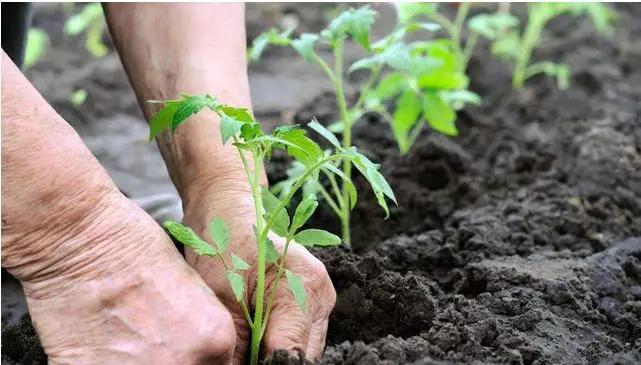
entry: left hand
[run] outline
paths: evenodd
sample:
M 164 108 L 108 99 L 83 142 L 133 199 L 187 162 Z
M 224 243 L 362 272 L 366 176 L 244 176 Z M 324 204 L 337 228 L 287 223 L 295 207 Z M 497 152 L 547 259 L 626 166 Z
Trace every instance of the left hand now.
M 335 304 L 336 293 L 324 265 L 303 246 L 293 242 L 289 245 L 285 266 L 299 276 L 303 281 L 307 291 L 308 303 L 306 312 L 301 311 L 293 296 L 287 287 L 287 278 L 281 278 L 263 340 L 262 349 L 265 355 L 282 348 L 293 353 L 302 352 L 308 360 L 318 360 L 324 349 L 329 316 Z M 252 227 L 256 220 L 252 196 L 245 176 L 237 178 L 229 178 L 197 188 L 191 188 L 184 196 L 184 222 L 203 238 L 209 240 L 208 225 L 212 217 L 221 217 L 230 229 L 230 244 L 225 256 L 229 264 L 231 252 L 237 255 L 250 265 L 252 269 L 244 271 L 246 287 L 245 303 L 250 303 L 250 312 L 253 318 L 253 307 L 256 284 L 256 258 L 257 248 Z M 199 256 L 190 249 L 186 249 L 186 260 L 201 276 L 231 312 L 236 328 L 237 337 L 234 363 L 240 364 L 244 362 L 249 350 L 251 334 L 241 307 L 235 298 L 225 274 L 225 269 L 217 258 Z M 265 302 L 276 273 L 276 267 L 267 263 Z M 277 249 L 281 255 L 284 247 L 284 240 L 279 237 L 271 237 Z

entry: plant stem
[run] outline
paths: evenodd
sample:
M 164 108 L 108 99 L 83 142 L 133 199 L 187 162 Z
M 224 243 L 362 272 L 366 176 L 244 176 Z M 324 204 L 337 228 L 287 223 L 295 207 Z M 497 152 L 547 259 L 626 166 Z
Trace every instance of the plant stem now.
M 526 78 L 526 68 L 532 53 L 533 48 L 540 36 L 540 34 L 544 25 L 545 21 L 535 10 L 529 8 L 528 18 L 528 22 L 522 38 L 520 51 L 518 53 L 512 79 L 513 88 L 518 89 L 522 87 Z
M 352 122 L 346 105 L 346 101 L 343 88 L 343 38 L 339 38 L 334 46 L 335 63 L 334 66 L 334 86 L 336 93 L 336 97 L 341 117 L 344 123 L 343 140 L 343 147 L 347 148 L 351 147 L 351 134 Z M 350 221 L 350 213 L 348 204 L 343 204 L 342 209 L 343 214 L 340 216 L 342 229 L 342 240 L 347 246 L 351 246 Z M 348 179 L 351 179 L 351 161 L 345 160 L 343 164 L 343 172 Z M 342 191 L 343 201 L 345 202 L 349 201 L 347 182 L 343 181 Z
M 276 295 L 280 279 L 281 278 L 289 245 L 291 242 L 292 238 L 288 237 L 285 244 L 282 257 L 278 266 L 276 276 L 267 302 L 266 311 L 263 324 L 261 330 L 261 338 L 264 333 L 266 329 L 274 300 Z
M 454 23 L 451 29 L 451 35 L 453 42 L 454 50 L 457 55 L 457 57 L 460 61 L 459 66 L 459 71 L 464 72 L 465 70 L 464 52 L 461 45 L 461 36 L 465 19 L 469 11 L 470 4 L 466 2 L 460 3 Z
M 256 283 L 256 299 L 254 315 L 254 320 L 252 326 L 252 331 L 250 353 L 250 364 L 254 365 L 258 364 L 258 358 L 262 336 L 261 329 L 263 317 L 263 309 L 265 285 L 266 248 L 265 237 L 259 234 L 257 238 L 257 244 Z M 250 183 L 255 207 L 257 232 L 261 232 L 264 223 L 262 198 L 260 190 L 260 177 L 262 157 L 260 153 L 252 151 L 254 166 L 253 177 L 249 169 L 247 161 L 242 150 L 238 149 L 244 164 L 248 179 Z M 238 143 L 235 135 L 234 140 Z

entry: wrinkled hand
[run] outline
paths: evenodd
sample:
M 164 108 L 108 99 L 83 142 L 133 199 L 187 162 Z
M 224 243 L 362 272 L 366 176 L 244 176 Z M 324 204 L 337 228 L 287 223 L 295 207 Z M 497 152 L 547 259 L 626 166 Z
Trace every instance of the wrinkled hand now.
M 33 272 L 22 280 L 31 316 L 51 364 L 230 364 L 235 346 L 235 331 L 230 314 L 195 272 L 184 261 L 160 227 L 138 207 L 124 198 L 119 198 L 98 210 L 110 212 L 107 216 L 91 217 L 96 222 L 89 224 L 89 230 L 64 227 L 66 239 L 78 245 L 85 245 L 91 250 L 66 256 L 66 262 L 57 262 L 49 268 L 64 268 L 64 272 Z M 60 237 L 60 228 L 43 237 Z
M 290 243 L 285 264 L 287 268 L 295 273 L 303 280 L 308 296 L 308 305 L 306 313 L 302 312 L 291 293 L 287 288 L 286 279 L 281 279 L 263 341 L 262 349 L 266 355 L 277 349 L 284 349 L 293 353 L 303 352 L 307 359 L 313 360 L 319 358 L 324 348 L 329 316 L 335 304 L 336 294 L 324 265 L 301 245 Z M 247 285 L 246 302 L 253 303 L 256 284 L 256 245 L 252 225 L 256 222 L 253 201 L 246 182 L 229 180 L 191 192 L 194 199 L 185 199 L 185 214 L 184 223 L 190 226 L 203 238 L 208 238 L 208 224 L 212 217 L 221 217 L 230 229 L 230 243 L 227 255 L 233 252 L 251 265 L 252 269 L 245 271 L 245 281 Z M 236 326 L 237 341 L 234 357 L 234 363 L 239 364 L 243 362 L 249 351 L 251 335 L 245 317 L 225 277 L 225 270 L 219 260 L 197 255 L 188 248 L 186 255 L 187 262 L 191 264 L 231 312 Z M 266 276 L 267 294 L 276 274 L 276 267 L 268 265 L 268 271 Z M 281 254 L 284 247 L 284 240 L 272 236 L 276 248 Z

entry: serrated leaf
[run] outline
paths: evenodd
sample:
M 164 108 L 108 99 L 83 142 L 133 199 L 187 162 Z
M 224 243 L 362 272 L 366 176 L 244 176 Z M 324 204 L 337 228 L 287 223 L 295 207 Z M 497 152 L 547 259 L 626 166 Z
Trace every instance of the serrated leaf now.
M 231 286 L 233 292 L 237 301 L 240 302 L 244 300 L 244 293 L 245 287 L 244 278 L 239 274 L 233 271 L 229 270 L 226 272 L 226 276 Z
M 375 94 L 380 100 L 384 101 L 397 95 L 407 86 L 406 76 L 401 73 L 395 72 L 386 75 L 378 84 L 375 90 Z
M 244 123 L 249 123 L 256 122 L 252 116 L 246 108 L 240 107 L 235 107 L 227 105 L 221 105 L 217 108 L 226 115 L 233 118 L 238 121 Z
M 421 102 L 418 95 L 412 89 L 406 89 L 397 101 L 395 110 L 393 114 L 393 120 L 392 127 L 393 133 L 398 143 L 401 153 L 405 153 L 410 149 L 408 136 L 409 132 L 417 122 L 421 114 Z
M 233 253 L 231 255 L 232 265 L 235 270 L 246 270 L 250 269 L 250 265 L 241 258 Z
M 308 229 L 302 231 L 298 233 L 294 236 L 294 240 L 298 243 L 304 246 L 311 247 L 323 247 L 336 246 L 341 244 L 341 239 L 337 236 L 329 232 L 323 230 L 317 229 Z
M 180 104 L 176 103 L 168 103 L 160 110 L 154 114 L 150 120 L 149 125 L 150 131 L 148 139 L 151 141 L 158 135 L 166 129 L 171 128 L 173 117 Z
M 506 13 L 498 13 L 494 14 L 481 14 L 474 16 L 468 21 L 468 25 L 471 30 L 478 33 L 491 40 L 494 40 L 498 38 L 507 31 L 516 27 L 519 25 L 519 19 L 513 15 Z
M 263 133 L 260 124 L 255 122 L 251 122 L 253 123 L 244 123 L 241 127 L 241 137 L 246 141 L 250 141 L 257 137 L 262 135 Z
M 268 238 L 267 237 L 265 241 L 266 247 L 266 261 L 269 263 L 276 263 L 278 259 L 278 253 L 274 245 L 273 241 L 272 241 Z
M 290 234 L 294 233 L 306 223 L 313 214 L 316 209 L 318 205 L 315 195 L 308 195 L 300 202 L 295 211 L 290 229 Z
M 297 303 L 303 312 L 307 311 L 306 310 L 307 294 L 303 282 L 298 276 L 288 269 L 286 269 L 286 276 L 288 280 L 288 287 L 294 296 Z
M 222 253 L 225 252 L 228 247 L 229 243 L 229 230 L 223 219 L 216 217 L 210 221 L 209 226 L 209 232 L 210 236 L 218 248 L 218 252 Z
M 224 114 L 220 122 L 220 130 L 222 142 L 224 145 L 231 138 L 238 133 L 239 133 L 242 126 L 242 124 L 235 119 Z
M 443 101 L 439 95 L 435 93 L 426 93 L 423 98 L 423 110 L 424 116 L 430 126 L 434 129 L 444 134 L 452 136 L 457 136 L 458 131 L 454 123 L 456 119 L 456 112 L 444 101 Z
M 328 130 L 314 119 L 308 124 L 308 127 L 312 129 L 318 133 L 326 139 L 333 145 L 336 147 L 340 147 L 340 143 L 334 134 Z
M 308 62 L 312 62 L 314 53 L 314 43 L 318 40 L 319 36 L 315 34 L 303 33 L 300 37 L 292 42 L 292 47 L 302 56 L 304 60 Z
M 350 209 L 353 209 L 357 201 L 357 191 L 351 179 L 350 179 L 339 169 L 330 162 L 329 162 L 321 166 L 326 174 L 330 174 L 338 175 L 345 183 L 344 187 L 348 193 Z
M 280 203 L 280 200 L 276 196 L 272 194 L 268 187 L 261 187 L 261 192 L 263 204 L 266 212 L 265 217 L 266 220 L 269 220 Z M 272 231 L 278 235 L 286 238 L 290 224 L 290 219 L 286 209 L 284 207 L 276 216 L 274 219 L 274 223 L 272 226 Z
M 437 5 L 433 3 L 404 2 L 400 3 L 395 3 L 397 14 L 398 19 L 401 24 L 407 24 L 414 20 L 415 17 L 429 15 L 435 13 L 437 10 Z
M 274 132 L 275 136 L 282 139 L 295 146 L 297 148 L 287 148 L 288 154 L 305 165 L 306 166 L 312 166 L 323 156 L 323 152 L 318 144 L 306 136 L 306 132 L 298 127 L 286 128 L 281 127 L 277 128 Z
M 367 6 L 356 9 L 352 8 L 342 13 L 331 22 L 326 30 L 324 30 L 321 34 L 333 42 L 345 34 L 349 34 L 354 40 L 367 50 L 370 50 L 369 35 L 371 27 L 375 20 L 376 13 Z
M 378 171 L 378 166 L 373 163 L 365 156 L 357 152 L 355 146 L 348 149 L 342 149 L 342 155 L 351 160 L 355 166 L 368 181 L 374 192 L 378 203 L 384 210 L 386 214 L 386 218 L 389 217 L 389 210 L 385 198 L 386 196 L 397 204 L 395 196 L 391 188 L 383 176 Z
M 218 253 L 216 249 L 200 238 L 191 228 L 174 221 L 166 221 L 163 225 L 173 237 L 184 245 L 191 248 L 199 255 L 213 256 Z
M 204 107 L 208 107 L 213 109 L 216 106 L 215 99 L 214 99 L 208 95 L 203 96 L 201 95 L 193 96 L 183 95 L 183 99 L 179 104 L 178 102 L 178 107 L 173 115 L 171 127 L 174 130 L 189 117 L 201 111 Z

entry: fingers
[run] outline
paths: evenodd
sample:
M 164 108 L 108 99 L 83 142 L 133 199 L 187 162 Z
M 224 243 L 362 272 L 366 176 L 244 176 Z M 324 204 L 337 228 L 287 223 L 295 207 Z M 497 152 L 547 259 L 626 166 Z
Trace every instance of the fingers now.
M 296 244 L 290 247 L 286 263 L 286 267 L 294 272 L 303 280 L 307 293 L 307 307 L 304 313 L 296 302 L 294 297 L 288 289 L 287 278 L 282 278 L 265 335 L 265 352 L 269 353 L 277 349 L 284 349 L 292 353 L 305 353 L 305 357 L 310 360 L 314 360 L 320 357 L 324 348 L 329 316 L 336 300 L 336 293 L 324 265 L 303 247 Z

